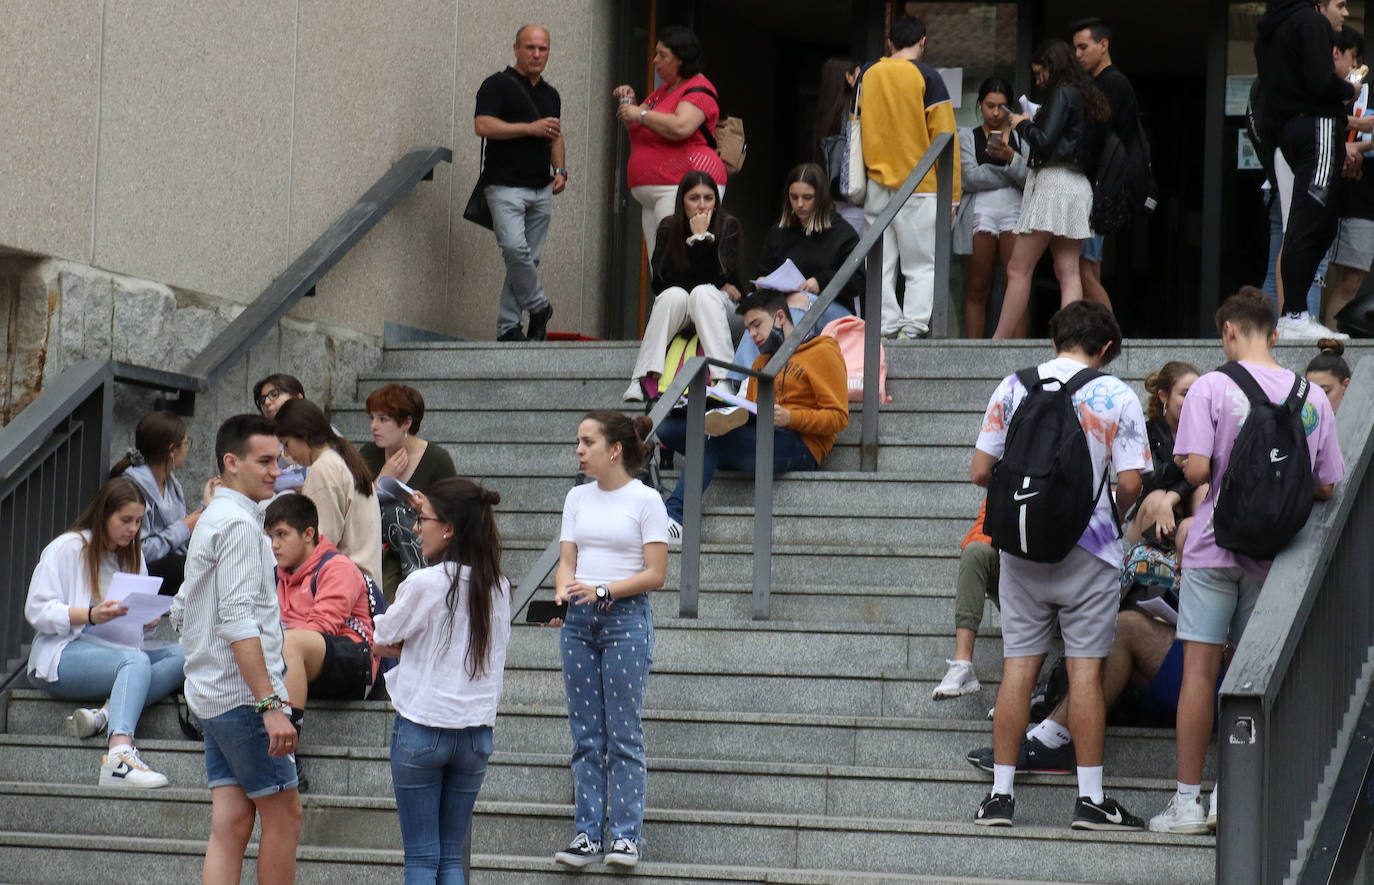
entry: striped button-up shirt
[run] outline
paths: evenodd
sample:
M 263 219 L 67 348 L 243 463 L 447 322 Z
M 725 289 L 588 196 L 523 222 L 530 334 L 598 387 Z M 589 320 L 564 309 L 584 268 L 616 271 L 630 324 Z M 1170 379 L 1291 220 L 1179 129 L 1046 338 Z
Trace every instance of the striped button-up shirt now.
M 244 495 L 222 486 L 198 521 L 188 549 L 184 581 L 173 602 L 170 614 L 172 625 L 179 631 L 185 659 L 185 694 L 190 710 L 203 719 L 215 717 L 243 705 L 254 704 L 257 699 L 238 669 L 230 644 L 236 641 L 259 638 L 273 688 L 283 699 L 288 695 L 284 683 L 283 634 L 275 581 L 275 562 L 268 539 L 263 532 L 263 515 L 257 504 Z

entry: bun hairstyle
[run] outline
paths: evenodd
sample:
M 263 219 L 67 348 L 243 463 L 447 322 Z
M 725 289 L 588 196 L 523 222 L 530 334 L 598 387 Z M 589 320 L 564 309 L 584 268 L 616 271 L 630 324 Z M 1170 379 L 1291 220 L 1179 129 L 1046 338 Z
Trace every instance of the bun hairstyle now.
M 89 531 L 90 539 L 84 546 L 82 555 L 94 605 L 101 602 L 100 571 L 101 561 L 110 543 L 106 528 L 109 518 L 128 504 L 135 503 L 147 507 L 144 497 L 136 484 L 128 478 L 118 477 L 105 482 L 69 530 L 75 532 Z M 114 552 L 120 571 L 136 574 L 142 572 L 141 531 L 129 544 Z
M 1188 375 L 1200 375 L 1198 369 L 1189 363 L 1181 361 L 1170 361 L 1145 379 L 1145 388 L 1149 396 L 1146 411 L 1148 420 L 1159 420 L 1164 418 L 1164 405 L 1160 400 L 1158 394 L 1162 392 L 1168 396 L 1180 379 Z
M 323 446 L 331 447 L 344 461 L 352 476 L 355 489 L 367 498 L 373 495 L 373 477 L 370 469 L 360 455 L 349 442 L 337 434 L 320 407 L 306 399 L 294 398 L 283 403 L 274 418 L 277 437 L 298 437 L 313 449 Z
M 154 411 L 142 418 L 135 429 L 134 444 L 110 470 L 110 477 L 118 477 L 131 467 L 145 465 L 159 466 L 170 461 L 171 449 L 179 445 L 187 436 L 186 424 L 181 417 L 170 411 Z
M 1317 341 L 1319 354 L 1310 361 L 1306 368 L 1305 373 L 1320 372 L 1327 372 L 1331 374 L 1340 382 L 1345 383 L 1351 376 L 1351 370 L 1347 362 L 1343 359 L 1344 345 L 1342 341 L 1332 338 L 1324 338 Z
M 645 442 L 653 428 L 652 420 L 645 414 L 632 419 L 620 412 L 612 410 L 594 410 L 587 413 L 583 419 L 597 422 L 609 447 L 619 443 L 622 448 L 622 462 L 627 472 L 633 476 L 643 467 L 652 451 L 653 447 Z
M 446 624 L 447 641 L 451 643 L 455 611 L 459 602 L 462 566 L 469 567 L 467 602 L 468 648 L 465 658 L 465 669 L 469 677 L 475 679 L 486 673 L 490 658 L 492 597 L 504 591 L 500 565 L 502 545 L 492 508 L 501 502 L 500 494 L 468 479 L 452 477 L 434 482 L 425 494 L 437 517 L 451 527 L 451 537 L 440 558 L 461 566 L 454 571 L 445 599 L 448 612 Z

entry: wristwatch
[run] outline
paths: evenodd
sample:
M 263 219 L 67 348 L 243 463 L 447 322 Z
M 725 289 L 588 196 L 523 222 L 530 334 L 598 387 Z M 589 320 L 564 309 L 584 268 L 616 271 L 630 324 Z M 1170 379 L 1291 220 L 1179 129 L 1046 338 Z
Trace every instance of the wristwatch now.
M 640 113 L 639 118 L 642 123 L 646 116 L 648 112 L 648 108 L 643 108 Z
M 611 598 L 611 594 L 608 587 L 604 585 L 599 585 L 595 587 L 595 594 L 597 599 L 603 601 Z

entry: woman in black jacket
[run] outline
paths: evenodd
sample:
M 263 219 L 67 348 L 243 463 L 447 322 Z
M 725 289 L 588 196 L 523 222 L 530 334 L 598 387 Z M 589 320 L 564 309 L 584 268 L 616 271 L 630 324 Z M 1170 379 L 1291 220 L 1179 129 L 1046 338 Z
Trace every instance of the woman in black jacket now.
M 653 291 L 658 295 L 646 326 L 631 382 L 623 397 L 628 402 L 640 402 L 658 395 L 657 380 L 663 371 L 670 340 L 690 322 L 694 324 L 702 348 L 709 357 L 728 362 L 734 354 L 727 313 L 740 297 L 739 257 L 741 228 L 737 220 L 719 207 L 719 189 L 711 175 L 698 170 L 685 174 L 678 185 L 675 212 L 660 223 L 650 264 Z M 725 370 L 712 367 L 712 377 L 724 377 Z
M 1091 236 L 1092 186 L 1089 177 L 1094 173 L 1104 124 L 1110 117 L 1109 104 L 1075 58 L 1073 49 L 1063 40 L 1051 39 L 1040 45 L 1032 58 L 1032 70 L 1045 102 L 1033 118 L 1013 113 L 1008 120 L 1018 136 L 1030 146 L 1032 169 L 1026 182 L 1016 240 L 1007 269 L 1008 281 L 995 338 L 1011 338 L 1027 309 L 1033 270 L 1047 247 L 1051 250 L 1055 271 L 1061 287 L 1061 306 L 1083 298 L 1078 268 L 1082 240 Z

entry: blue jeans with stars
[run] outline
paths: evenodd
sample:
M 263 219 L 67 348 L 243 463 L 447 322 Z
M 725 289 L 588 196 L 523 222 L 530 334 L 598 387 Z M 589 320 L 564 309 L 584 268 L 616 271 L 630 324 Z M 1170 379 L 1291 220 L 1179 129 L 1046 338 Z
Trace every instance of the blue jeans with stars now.
M 652 613 L 647 593 L 614 601 L 607 607 L 594 603 L 570 606 L 560 637 L 562 666 L 574 749 L 571 764 L 574 784 L 575 830 L 607 845 L 618 838 L 640 843 L 646 798 L 646 761 L 641 717 L 645 685 L 651 661 L 654 638 Z

